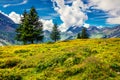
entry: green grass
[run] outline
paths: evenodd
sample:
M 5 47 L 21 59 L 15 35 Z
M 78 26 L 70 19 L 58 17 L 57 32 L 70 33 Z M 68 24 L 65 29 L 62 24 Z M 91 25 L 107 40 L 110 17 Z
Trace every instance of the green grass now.
M 0 47 L 0 80 L 120 80 L 120 38 L 116 39 L 93 39 L 73 40 L 60 42 L 52 43 L 40 44 L 36 44 L 21 46 L 10 46 Z

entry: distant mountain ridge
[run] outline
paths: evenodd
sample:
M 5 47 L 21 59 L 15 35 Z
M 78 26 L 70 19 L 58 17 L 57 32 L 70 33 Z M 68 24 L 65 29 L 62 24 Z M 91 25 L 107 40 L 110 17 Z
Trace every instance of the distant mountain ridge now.
M 115 38 L 120 37 L 120 24 L 119 26 L 111 27 L 112 28 L 108 27 L 99 28 L 96 26 L 91 26 L 88 28 L 87 29 L 87 33 L 88 33 L 90 38 Z M 62 36 L 62 40 L 67 39 L 72 39 L 76 38 L 76 35 L 81 32 L 83 27 L 77 26 L 72 26 L 65 32 L 61 33 Z
M 15 30 L 18 25 L 19 24 L 15 24 L 11 19 L 4 15 L 5 14 L 0 13 L 0 46 L 3 45 L 15 44 L 15 39 L 14 41 L 15 35 Z M 91 26 L 88 28 L 87 29 L 87 33 L 88 33 L 90 38 L 114 38 L 119 37 L 120 39 L 120 24 L 119 26 L 111 27 L 111 28 L 109 27 L 99 28 L 96 26 Z M 76 39 L 77 35 L 77 34 L 81 32 L 83 27 L 79 26 L 72 26 L 65 32 L 61 32 L 61 40 L 63 40 Z M 51 41 L 50 36 L 50 34 L 51 32 L 47 30 L 45 30 L 44 33 L 45 37 L 44 35 L 44 40 L 42 41 L 46 42 Z
M 110 28 L 111 27 L 97 28 L 97 27 L 94 27 L 91 29 L 91 27 L 90 28 L 88 28 L 88 31 L 91 37 L 91 38 L 94 38 L 96 35 L 101 35 L 101 37 L 100 36 L 98 38 L 117 38 L 117 37 L 120 37 L 120 25 L 119 26 L 112 27 Z M 94 35 L 94 36 L 93 35 Z M 92 37 L 93 36 L 93 37 Z M 97 38 L 97 37 L 96 38 Z

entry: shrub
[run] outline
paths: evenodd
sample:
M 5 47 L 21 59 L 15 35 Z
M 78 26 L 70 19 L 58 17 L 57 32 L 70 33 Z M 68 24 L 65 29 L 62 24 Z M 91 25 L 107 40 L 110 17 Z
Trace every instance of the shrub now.
M 119 65 L 115 63 L 111 65 L 110 68 L 112 68 L 114 71 L 119 72 L 120 72 L 120 65 Z
M 99 53 L 98 52 L 97 50 L 93 50 L 92 53 L 93 54 Z
M 25 53 L 30 51 L 31 50 L 27 50 L 21 49 L 22 50 L 17 50 L 13 53 Z
M 80 64 L 78 63 L 82 62 L 83 59 L 79 57 L 75 57 L 73 61 L 74 64 Z
M 19 64 L 18 63 L 17 68 L 24 69 L 28 68 L 32 68 L 36 66 L 34 62 L 31 60 L 24 60 Z
M 83 55 L 86 57 L 90 56 L 92 53 L 91 49 L 89 48 L 83 48 Z
M 60 42 L 69 42 L 71 40 L 63 40 Z
M 66 59 L 75 55 L 74 53 L 67 53 L 65 54 L 64 54 L 53 59 L 52 62 L 57 63 L 55 64 L 60 64 L 62 66 L 63 65 L 65 60 L 68 60 Z
M 36 72 L 41 72 L 47 68 L 52 66 L 54 64 L 51 62 L 45 62 L 47 63 L 43 62 L 40 62 L 37 67 L 36 70 Z
M 64 63 L 65 66 L 68 67 L 74 65 L 74 61 L 73 63 L 74 59 L 74 58 L 71 57 L 67 59 Z
M 65 66 L 68 67 L 72 66 L 76 64 L 78 64 L 83 60 L 81 58 L 77 57 L 71 57 L 67 59 L 64 63 Z
M 8 74 L 4 73 L 4 75 L 0 75 L 0 80 L 22 80 L 22 76 L 21 75 L 13 74 Z
M 58 79 L 63 80 L 64 80 L 69 77 L 72 76 L 79 74 L 81 74 L 84 70 L 84 69 L 80 67 L 78 68 L 69 68 L 60 74 L 58 75 Z
M 55 42 L 49 41 L 48 40 L 47 44 L 53 44 Z
M 11 68 L 16 66 L 16 64 L 17 66 L 20 61 L 19 59 L 9 59 L 7 60 L 3 63 L 2 64 L 0 67 L 1 68 Z

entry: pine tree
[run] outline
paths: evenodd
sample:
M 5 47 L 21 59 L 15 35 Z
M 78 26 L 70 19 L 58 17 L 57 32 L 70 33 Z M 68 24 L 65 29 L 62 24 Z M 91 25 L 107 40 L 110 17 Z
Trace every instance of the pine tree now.
M 77 35 L 77 39 L 81 39 L 81 34 L 79 32 Z
M 60 39 L 60 32 L 59 32 L 57 24 L 54 24 L 54 26 L 50 36 L 52 40 L 56 41 L 55 42 Z
M 84 26 L 81 33 L 81 39 L 85 39 L 89 38 L 87 32 L 87 30 Z
M 16 29 L 16 34 L 17 32 L 16 39 L 19 41 L 23 41 L 24 45 L 25 44 L 29 42 L 30 43 L 34 43 L 34 41 L 38 42 L 36 41 L 42 41 L 43 37 L 43 30 L 42 26 L 43 28 L 42 22 L 39 21 L 39 17 L 34 7 L 33 6 L 28 14 L 26 11 L 23 13 L 23 17 L 22 17 L 20 26 Z
M 42 22 L 39 21 L 39 17 L 34 7 L 32 7 L 29 14 L 29 23 L 30 27 L 29 28 L 29 32 L 30 36 L 29 37 L 29 41 L 32 43 L 34 43 L 34 41 L 42 41 L 43 37 L 43 26 Z

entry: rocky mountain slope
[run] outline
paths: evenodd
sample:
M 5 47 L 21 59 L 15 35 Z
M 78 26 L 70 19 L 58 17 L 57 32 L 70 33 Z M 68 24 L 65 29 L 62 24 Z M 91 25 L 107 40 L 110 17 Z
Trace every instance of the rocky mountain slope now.
M 17 26 L 11 19 L 1 13 L 0 14 L 0 45 L 6 45 L 14 43 L 15 29 Z

